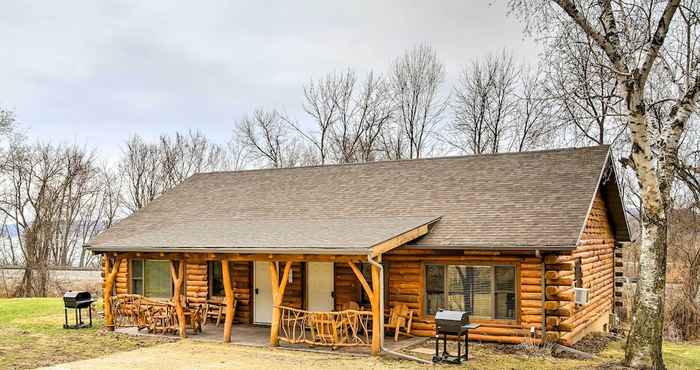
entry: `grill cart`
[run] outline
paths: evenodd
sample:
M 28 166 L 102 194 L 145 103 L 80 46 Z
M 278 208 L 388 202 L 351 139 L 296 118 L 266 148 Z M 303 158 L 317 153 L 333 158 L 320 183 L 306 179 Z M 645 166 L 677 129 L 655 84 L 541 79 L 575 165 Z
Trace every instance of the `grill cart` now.
M 435 340 L 435 354 L 433 358 L 433 362 L 438 363 L 443 362 L 457 364 L 461 364 L 463 358 L 468 361 L 468 330 L 480 327 L 480 324 L 469 324 L 469 318 L 468 313 L 460 311 L 451 311 L 440 309 L 435 316 L 436 329 Z M 448 335 L 457 336 L 457 356 L 451 355 L 447 352 L 447 345 Z M 464 341 L 465 351 L 464 355 L 461 354 L 462 336 Z M 442 334 L 443 349 L 441 354 L 439 346 Z
M 68 291 L 63 295 L 64 305 L 64 309 L 65 323 L 63 327 L 66 329 L 77 329 L 81 328 L 92 327 L 92 305 L 94 301 L 89 292 L 79 291 Z M 69 325 L 68 320 L 68 309 L 72 309 L 75 310 L 75 325 Z M 87 324 L 82 321 L 82 309 L 88 308 L 89 318 L 89 323 Z

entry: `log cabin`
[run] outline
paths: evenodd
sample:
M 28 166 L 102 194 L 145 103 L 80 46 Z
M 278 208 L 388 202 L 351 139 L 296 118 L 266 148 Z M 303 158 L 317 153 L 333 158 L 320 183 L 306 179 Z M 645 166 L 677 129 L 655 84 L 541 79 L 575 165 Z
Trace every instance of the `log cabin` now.
M 85 247 L 103 257 L 105 303 L 115 294 L 135 293 L 151 297 L 173 298 L 179 306 L 181 294 L 194 303 L 216 297 L 238 302 L 235 315 L 227 309 L 223 341 L 229 341 L 233 323 L 271 325 L 270 344 L 278 344 L 284 308 L 328 313 L 340 310 L 351 300 L 366 308 L 371 318 L 371 352 L 380 353 L 385 310 L 403 303 L 415 312 L 411 333 L 420 336 L 434 336 L 434 314 L 439 308 L 464 311 L 482 327 L 469 333 L 470 340 L 518 344 L 528 337 L 571 345 L 590 332 L 607 330 L 615 302 L 616 248 L 631 240 L 609 146 L 542 151 L 290 168 L 198 173 L 92 239 Z M 587 302 L 575 303 L 575 288 L 588 289 Z M 107 327 L 114 323 L 106 303 Z

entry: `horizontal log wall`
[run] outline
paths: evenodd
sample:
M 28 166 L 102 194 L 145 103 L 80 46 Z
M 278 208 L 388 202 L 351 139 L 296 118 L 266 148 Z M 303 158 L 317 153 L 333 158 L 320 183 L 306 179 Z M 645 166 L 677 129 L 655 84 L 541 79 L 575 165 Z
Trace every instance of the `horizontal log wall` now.
M 205 303 L 208 297 L 208 290 L 209 286 L 208 279 L 208 266 L 206 262 L 195 262 L 197 263 L 188 262 L 186 265 L 185 289 L 187 298 L 190 303 Z
M 518 310 L 515 321 L 489 320 L 472 320 L 483 324 L 479 329 L 471 331 L 469 335 L 470 340 L 506 343 L 521 343 L 525 337 L 529 335 L 531 326 L 535 328 L 536 335 L 541 335 L 542 319 L 542 286 L 541 274 L 542 266 L 540 258 L 532 256 L 512 254 L 506 255 L 467 254 L 466 252 L 459 254 L 440 254 L 430 250 L 420 250 L 400 248 L 382 257 L 387 264 L 389 295 L 386 305 L 389 307 L 402 303 L 415 310 L 415 314 L 412 327 L 412 333 L 419 336 L 432 336 L 435 332 L 434 316 L 424 314 L 424 265 L 428 263 L 449 264 L 470 264 L 477 265 L 512 264 L 516 266 L 516 293 L 519 297 L 517 306 Z
M 359 281 L 347 263 L 334 263 L 334 293 L 335 297 L 334 302 L 335 306 L 335 310 L 342 310 L 344 306 L 350 301 L 359 302 L 362 288 Z
M 241 261 L 230 262 L 234 291 L 234 296 L 236 300 L 236 311 L 234 319 L 234 323 L 250 323 L 251 314 L 251 298 L 250 300 L 251 289 L 250 284 L 251 262 Z M 209 293 L 209 273 L 208 269 L 209 265 L 207 261 L 200 261 L 193 263 L 186 264 L 186 289 L 188 300 L 193 303 L 204 303 L 207 299 L 212 297 Z M 212 263 L 220 263 L 222 262 L 216 261 Z
M 128 294 L 130 291 L 130 276 L 129 272 L 130 260 L 126 259 L 123 259 L 120 264 L 115 283 L 115 294 Z
M 237 261 L 231 262 L 233 278 L 234 296 L 237 302 L 236 311 L 234 321 L 236 323 L 252 323 L 252 309 L 253 305 L 252 296 L 252 262 L 246 261 Z
M 546 269 L 546 289 L 547 327 L 551 334 L 557 337 L 561 343 L 568 345 L 574 344 L 589 325 L 604 315 L 608 315 L 612 311 L 614 282 L 614 236 L 604 199 L 599 192 L 595 198 L 591 211 L 587 218 L 585 227 L 576 249 L 570 254 L 549 255 L 545 257 Z M 574 302 L 574 294 L 573 289 L 576 278 L 575 272 L 577 260 L 581 260 L 582 288 L 589 288 L 589 304 L 577 307 Z
M 290 271 L 292 281 L 287 283 L 282 303 L 285 306 L 291 307 L 299 309 L 303 309 L 304 301 L 303 275 L 302 271 L 304 268 L 304 264 L 300 262 L 293 262 Z M 284 268 L 284 263 L 280 263 L 280 279 Z

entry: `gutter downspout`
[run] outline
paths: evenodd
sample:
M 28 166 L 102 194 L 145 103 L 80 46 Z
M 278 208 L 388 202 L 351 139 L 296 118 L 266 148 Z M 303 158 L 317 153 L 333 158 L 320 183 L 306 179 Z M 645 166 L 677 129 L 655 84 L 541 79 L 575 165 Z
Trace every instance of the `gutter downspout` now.
M 367 259 L 368 263 L 378 268 L 380 272 L 380 282 L 379 286 L 381 290 L 379 297 L 380 312 L 382 316 L 382 320 L 380 322 L 380 331 L 383 335 L 380 335 L 380 351 L 385 352 L 391 355 L 401 358 L 415 361 L 426 364 L 432 364 L 432 362 L 416 357 L 397 352 L 387 349 L 384 345 L 384 322 L 383 318 L 384 312 L 384 272 L 383 265 L 377 262 L 372 258 L 371 254 L 367 254 Z

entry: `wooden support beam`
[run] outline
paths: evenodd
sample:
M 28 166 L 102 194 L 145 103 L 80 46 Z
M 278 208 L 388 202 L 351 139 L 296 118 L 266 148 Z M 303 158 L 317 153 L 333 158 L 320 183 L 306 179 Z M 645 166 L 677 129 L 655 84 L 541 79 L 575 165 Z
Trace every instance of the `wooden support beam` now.
M 370 296 L 373 320 L 372 323 L 372 332 L 371 353 L 374 355 L 379 355 L 381 351 L 381 340 L 384 334 L 381 331 L 381 325 L 384 319 L 384 314 L 380 309 L 380 296 L 382 289 L 380 281 L 380 272 L 378 267 L 374 265 L 371 266 L 372 280 L 372 291 L 373 295 Z
M 270 273 L 272 288 L 273 303 L 272 314 L 270 340 L 270 346 L 279 346 L 279 333 L 281 317 L 281 311 L 280 306 L 282 303 L 292 263 L 292 261 L 286 261 L 282 278 L 280 282 L 279 275 L 276 263 L 274 261 L 270 261 Z
M 348 264 L 356 276 L 366 293 L 369 298 L 370 296 L 370 298 L 374 296 L 373 290 L 369 285 L 366 280 L 364 276 L 353 262 L 348 262 Z
M 109 331 L 114 331 L 114 320 L 111 303 L 112 292 L 116 278 L 121 262 L 125 257 L 118 255 L 115 256 L 115 262 L 112 267 L 110 257 L 107 253 L 103 255 L 104 261 L 103 265 L 104 273 L 103 296 L 103 308 L 105 319 L 105 326 Z
M 178 330 L 181 338 L 186 338 L 186 328 L 185 317 L 181 293 L 182 291 L 184 279 L 184 269 L 185 261 L 182 259 L 178 260 L 170 260 L 170 269 L 174 287 L 173 294 L 173 301 L 175 305 L 175 308 L 178 319 Z
M 226 258 L 221 260 L 222 268 L 222 275 L 224 287 L 226 302 L 225 322 L 224 329 L 224 336 L 223 341 L 227 343 L 231 341 L 232 324 L 234 319 L 233 315 L 234 315 L 233 307 L 234 303 L 234 292 L 232 287 L 231 278 L 231 273 L 229 267 L 229 262 Z
M 427 224 L 425 224 L 416 228 L 399 235 L 391 239 L 376 245 L 372 247 L 372 257 L 375 257 L 416 239 L 422 236 L 427 234 L 429 232 L 429 228 Z

